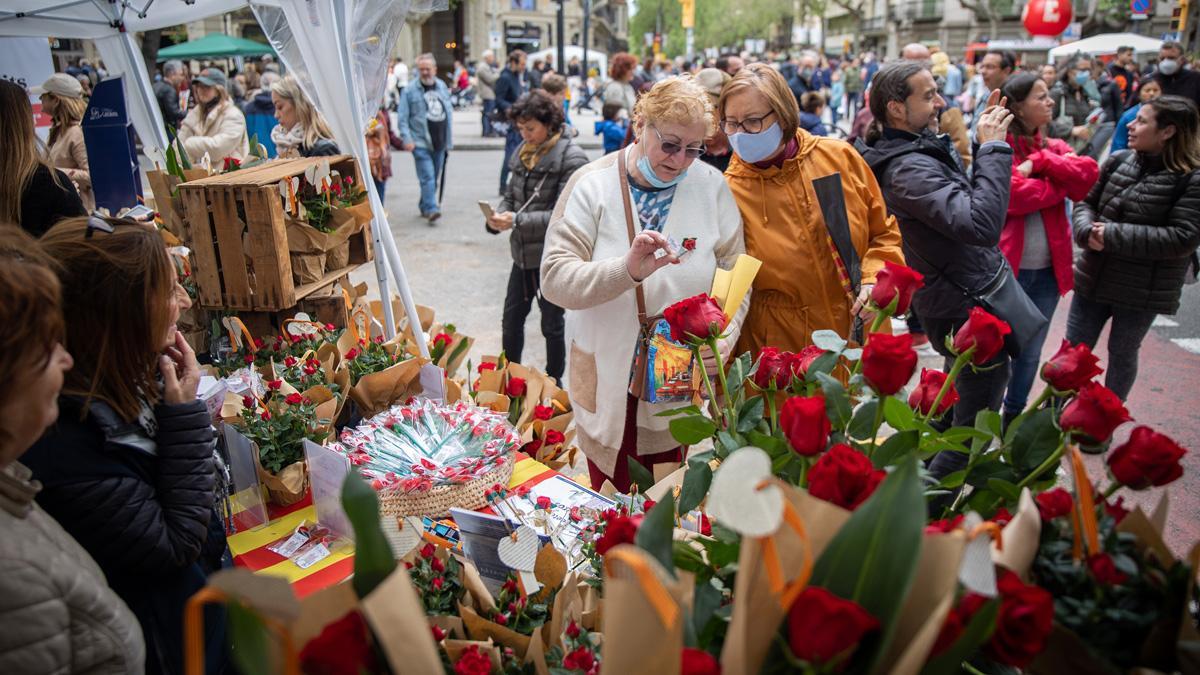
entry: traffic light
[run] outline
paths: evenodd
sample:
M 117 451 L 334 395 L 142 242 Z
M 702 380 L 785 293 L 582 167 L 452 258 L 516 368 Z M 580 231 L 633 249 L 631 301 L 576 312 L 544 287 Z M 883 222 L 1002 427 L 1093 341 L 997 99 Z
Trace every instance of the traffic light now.
M 681 7 L 681 26 L 684 28 L 694 28 L 695 6 L 695 0 L 679 0 Z
M 1184 33 L 1186 29 L 1187 20 L 1189 5 L 1189 0 L 1178 0 L 1176 7 L 1172 9 L 1172 14 L 1170 24 L 1170 32 L 1178 34 Z

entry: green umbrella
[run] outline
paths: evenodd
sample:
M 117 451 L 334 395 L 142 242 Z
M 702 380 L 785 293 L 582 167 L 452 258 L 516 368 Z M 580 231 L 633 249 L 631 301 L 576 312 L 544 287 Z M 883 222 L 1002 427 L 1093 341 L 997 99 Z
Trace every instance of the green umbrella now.
M 157 60 L 161 62 L 170 59 L 189 59 L 209 57 L 232 56 L 256 56 L 274 53 L 269 45 L 251 40 L 222 34 L 210 34 L 198 39 L 158 50 Z

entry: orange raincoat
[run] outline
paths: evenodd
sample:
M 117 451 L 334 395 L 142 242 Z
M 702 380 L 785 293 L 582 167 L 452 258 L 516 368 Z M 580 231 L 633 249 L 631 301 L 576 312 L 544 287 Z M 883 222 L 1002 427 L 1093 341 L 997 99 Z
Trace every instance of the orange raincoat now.
M 854 322 L 850 312 L 855 299 L 846 286 L 811 181 L 840 171 L 852 238 L 861 258 L 862 284 L 873 284 L 886 259 L 903 264 L 900 230 L 894 218 L 887 214 L 885 203 L 873 172 L 852 145 L 839 140 L 816 137 L 798 129 L 799 152 L 780 167 L 760 169 L 734 156 L 725 175 L 742 215 L 747 253 L 764 262 L 754 282 L 749 311 L 735 352 L 756 354 L 765 345 L 796 352 L 811 343 L 811 334 L 818 329 L 831 329 L 848 338 Z

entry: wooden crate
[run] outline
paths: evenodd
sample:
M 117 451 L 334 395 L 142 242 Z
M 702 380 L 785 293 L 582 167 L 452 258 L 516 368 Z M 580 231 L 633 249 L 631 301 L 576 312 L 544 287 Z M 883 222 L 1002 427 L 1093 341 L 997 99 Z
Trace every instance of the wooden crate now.
M 330 270 L 318 281 L 298 286 L 294 284 L 285 228 L 283 205 L 277 186 L 282 178 L 301 175 L 310 166 L 326 159 L 341 176 L 354 176 L 357 185 L 364 186 L 362 174 L 352 156 L 277 160 L 246 169 L 180 184 L 179 193 L 184 206 L 184 240 L 193 251 L 195 276 L 199 290 L 199 303 L 202 307 L 233 310 L 278 311 L 297 306 L 299 301 L 330 285 L 362 264 L 373 260 L 373 244 L 370 224 L 351 237 L 349 265 L 338 270 Z

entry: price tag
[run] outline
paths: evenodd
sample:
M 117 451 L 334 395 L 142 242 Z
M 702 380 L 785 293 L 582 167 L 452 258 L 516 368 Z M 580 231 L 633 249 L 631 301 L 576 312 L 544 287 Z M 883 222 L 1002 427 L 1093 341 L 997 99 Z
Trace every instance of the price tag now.
M 294 559 L 295 564 L 302 569 L 306 569 L 317 563 L 330 555 L 329 549 L 322 543 L 318 543 Z
M 283 542 L 268 548 L 285 558 L 289 558 L 306 543 L 310 540 L 307 532 L 296 531 L 293 535 Z

